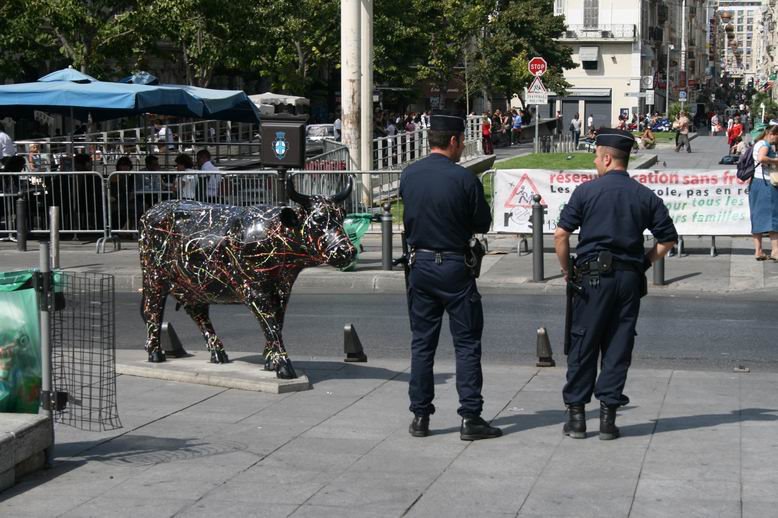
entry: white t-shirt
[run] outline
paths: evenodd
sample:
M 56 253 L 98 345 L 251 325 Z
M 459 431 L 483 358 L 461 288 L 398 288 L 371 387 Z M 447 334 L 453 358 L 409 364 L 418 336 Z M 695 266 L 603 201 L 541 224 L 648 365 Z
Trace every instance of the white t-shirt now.
M 13 140 L 8 134 L 3 131 L 0 131 L 0 158 L 12 156 L 16 155 L 16 148 L 15 144 Z
M 573 131 L 578 132 L 580 132 L 581 126 L 581 120 L 579 119 L 575 119 L 575 118 L 571 120 L 571 126 L 573 127 Z
M 766 141 L 760 140 L 754 145 L 753 152 L 753 159 L 755 164 L 754 177 L 761 176 L 765 180 L 769 180 L 769 166 L 765 169 L 762 164 L 758 162 L 758 158 L 760 149 L 764 147 L 769 145 Z M 768 156 L 770 156 L 770 150 L 768 150 Z
M 173 131 L 166 127 L 168 126 L 164 126 L 160 128 L 157 136 L 158 142 L 166 142 L 168 146 L 168 149 L 174 149 L 173 140 Z
M 590 115 L 587 120 L 587 125 L 589 128 L 593 127 L 594 123 L 593 116 Z
M 214 197 L 218 196 L 221 179 L 221 174 L 217 171 L 220 171 L 212 163 L 211 161 L 207 161 L 200 166 L 200 171 L 216 171 L 216 174 L 209 174 L 207 177 L 207 197 Z

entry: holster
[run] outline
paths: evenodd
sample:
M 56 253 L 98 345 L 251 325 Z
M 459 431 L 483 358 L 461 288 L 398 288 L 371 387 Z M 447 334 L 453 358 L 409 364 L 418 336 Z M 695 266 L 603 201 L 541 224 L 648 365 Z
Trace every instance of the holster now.
M 467 250 L 465 254 L 465 264 L 470 270 L 473 277 L 477 279 L 480 275 L 482 260 L 486 252 L 482 244 L 474 235 L 468 242 Z

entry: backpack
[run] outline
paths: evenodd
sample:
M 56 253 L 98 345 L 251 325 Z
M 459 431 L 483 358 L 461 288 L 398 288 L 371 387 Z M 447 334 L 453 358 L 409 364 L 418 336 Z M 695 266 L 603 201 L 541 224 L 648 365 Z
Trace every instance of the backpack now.
M 755 173 L 756 164 L 753 158 L 754 144 L 748 145 L 737 161 L 736 172 L 737 178 L 743 182 L 751 180 Z

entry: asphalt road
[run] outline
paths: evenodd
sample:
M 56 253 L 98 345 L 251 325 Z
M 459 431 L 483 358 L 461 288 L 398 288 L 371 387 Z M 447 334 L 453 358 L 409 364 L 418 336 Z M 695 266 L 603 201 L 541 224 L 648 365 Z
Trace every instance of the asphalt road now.
M 644 298 L 637 331 L 638 335 L 633 364 L 642 367 L 718 370 L 729 370 L 741 363 L 755 371 L 778 372 L 778 350 L 775 346 L 778 327 L 774 317 L 775 302 L 768 299 L 745 295 L 705 295 L 705 298 L 692 296 L 664 296 Z M 284 339 L 292 359 L 341 356 L 343 352 L 343 325 L 349 321 L 355 325 L 368 357 L 383 358 L 407 358 L 410 333 L 404 294 L 354 295 L 344 293 L 332 295 L 293 295 L 286 318 Z M 541 326 L 547 327 L 558 365 L 565 361 L 562 354 L 564 307 L 563 296 L 535 294 L 510 295 L 485 293 L 483 298 L 485 311 L 484 362 L 532 364 L 536 357 L 536 329 Z M 261 351 L 265 344 L 258 323 L 244 307 L 239 305 L 211 306 L 212 320 L 228 351 Z M 116 293 L 117 347 L 125 349 L 137 348 L 141 356 L 145 332 L 139 313 L 139 294 Z M 185 347 L 194 350 L 204 346 L 204 341 L 193 323 L 183 310 L 176 312 L 169 299 L 165 317 L 172 322 Z M 445 320 L 437 356 L 442 359 L 453 359 L 453 349 Z

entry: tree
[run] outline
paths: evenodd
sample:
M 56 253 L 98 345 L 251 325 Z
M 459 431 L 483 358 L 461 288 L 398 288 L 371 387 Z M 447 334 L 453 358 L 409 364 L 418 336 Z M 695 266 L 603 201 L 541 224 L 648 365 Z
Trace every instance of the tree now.
M 255 53 L 252 65 L 262 73 L 270 78 L 275 88 L 300 95 L 304 95 L 312 89 L 317 79 L 328 77 L 328 71 L 334 69 L 340 60 L 340 12 L 339 3 L 331 0 L 261 0 L 258 8 L 262 14 L 263 23 L 267 28 L 267 44 L 262 52 Z
M 527 69 L 527 62 L 534 56 L 543 56 L 548 64 L 548 71 L 542 78 L 547 87 L 561 94 L 569 84 L 564 80 L 563 70 L 577 67 L 571 58 L 572 49 L 555 41 L 565 30 L 564 17 L 553 15 L 553 0 L 499 0 L 484 29 L 481 36 L 476 39 L 477 47 L 473 79 L 490 91 L 498 92 L 509 98 L 512 93 L 520 91 L 533 80 Z

